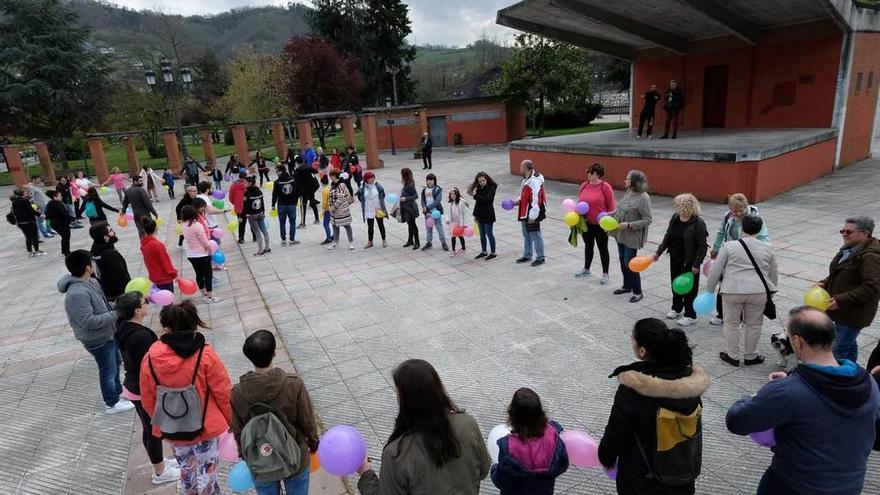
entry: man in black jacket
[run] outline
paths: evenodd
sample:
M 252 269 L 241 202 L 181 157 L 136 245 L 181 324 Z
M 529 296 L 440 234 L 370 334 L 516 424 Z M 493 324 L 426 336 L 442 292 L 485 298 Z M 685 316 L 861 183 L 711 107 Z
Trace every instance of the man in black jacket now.
M 420 147 L 422 156 L 423 164 L 423 169 L 432 169 L 432 140 L 429 134 L 425 132 L 422 137 L 420 141 Z
M 665 139 L 669 138 L 670 124 L 672 127 L 672 139 L 676 138 L 679 124 L 678 119 L 679 113 L 684 109 L 684 99 L 682 90 L 678 86 L 678 80 L 672 79 L 666 92 L 664 107 L 667 113 L 664 134 L 660 139 Z
M 114 246 L 118 239 L 112 228 L 105 222 L 100 222 L 91 226 L 89 233 L 94 242 L 91 248 L 91 255 L 96 267 L 96 276 L 108 300 L 114 301 L 116 297 L 124 293 L 126 285 L 131 280 L 124 257 L 116 250 Z
M 46 207 L 45 214 L 47 220 L 49 220 L 51 227 L 61 238 L 61 254 L 66 257 L 70 252 L 71 224 L 76 221 L 75 217 L 70 215 L 69 211 L 63 203 L 61 199 L 61 193 L 56 190 L 50 190 L 46 192 L 49 199 Z
M 648 91 L 644 93 L 641 97 L 644 101 L 643 109 L 641 110 L 638 129 L 637 138 L 641 138 L 643 130 L 645 124 L 647 124 L 647 132 L 646 136 L 650 139 L 652 138 L 652 132 L 654 123 L 656 104 L 662 97 L 658 91 L 655 84 L 651 84 Z
M 287 171 L 284 165 L 280 164 L 275 168 L 278 176 L 272 191 L 272 210 L 277 208 L 281 239 L 281 246 L 287 246 L 286 236 L 288 219 L 290 224 L 290 245 L 300 244 L 295 239 L 297 226 L 296 219 L 297 202 L 299 198 L 299 193 L 294 179 Z

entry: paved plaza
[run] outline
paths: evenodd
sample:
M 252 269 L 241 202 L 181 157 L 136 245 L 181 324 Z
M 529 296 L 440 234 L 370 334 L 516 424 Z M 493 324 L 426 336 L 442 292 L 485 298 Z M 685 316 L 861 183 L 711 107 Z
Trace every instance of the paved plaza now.
M 516 216 L 497 207 L 498 260 L 475 261 L 479 238 L 468 239 L 467 256 L 451 257 L 436 243 L 429 253 L 403 249 L 407 227 L 393 221 L 387 225 L 389 248 L 364 249 L 367 226 L 361 222 L 360 204 L 353 205 L 356 250 L 327 251 L 318 245 L 325 235 L 308 212 L 308 228 L 297 232 L 298 247 L 280 247 L 276 219 L 270 220 L 271 254 L 254 258 L 254 244 L 235 245 L 229 235 L 222 240 L 230 271 L 218 273 L 220 304 L 198 306 L 213 329 L 205 332 L 235 379 L 251 367 L 240 351 L 245 336 L 259 328 L 275 329 L 285 346 L 278 360 L 302 374 L 324 426 L 347 424 L 356 427 L 366 439 L 369 455 L 377 460 L 392 429 L 397 407 L 391 379 L 393 366 L 408 358 L 424 358 L 436 367 L 455 403 L 475 416 L 484 434 L 504 420 L 507 405 L 515 389 L 526 385 L 538 391 L 551 417 L 570 429 L 584 429 L 601 438 L 618 382 L 607 375 L 616 367 L 633 361 L 629 334 L 634 320 L 650 316 L 662 318 L 670 304 L 667 261 L 660 261 L 643 274 L 644 300 L 634 305 L 610 292 L 622 282 L 612 241 L 612 284 L 600 287 L 598 277 L 573 278 L 583 263 L 583 247 L 571 248 L 559 202 L 578 193 L 576 184 L 546 183 L 550 218 L 543 226 L 548 263 L 537 268 L 513 263 L 523 248 Z M 0 494 L 92 494 L 143 493 L 152 488 L 133 413 L 104 416 L 95 363 L 72 336 L 55 282 L 65 272 L 57 238 L 44 243 L 49 256 L 27 259 L 22 236 L 16 227 L 2 223 L 0 235 Z M 880 160 L 869 160 L 758 205 L 768 225 L 779 262 L 780 279 L 777 303 L 781 314 L 800 303 L 804 289 L 823 276 L 841 241 L 837 231 L 846 216 L 856 214 L 879 216 Z M 718 359 L 722 332 L 702 316 L 698 324 L 685 330 L 695 348 L 695 359 L 713 378 L 704 401 L 703 473 L 697 484 L 698 494 L 753 494 L 772 453 L 726 431 L 723 418 L 731 403 L 763 386 L 774 362 L 768 336 L 782 327 L 767 320 L 760 346 L 769 359 L 761 366 L 733 368 Z M 496 201 L 518 195 L 520 179 L 508 173 L 507 148 L 467 148 L 459 151 L 435 150 L 433 171 L 442 187 L 467 187 L 477 170 L 485 170 L 500 183 Z M 572 468 L 557 480 L 557 494 L 614 494 L 614 483 L 598 470 Z M 397 157 L 384 156 L 386 167 L 376 173 L 387 192 L 398 192 L 400 167 L 413 167 L 419 186 L 425 182 L 421 164 L 403 151 Z M 131 275 L 146 275 L 134 228 L 120 229 L 119 251 L 126 257 Z M 670 197 L 653 197 L 654 221 L 644 255 L 656 248 L 672 211 Z M 164 237 L 176 265 L 191 279 L 193 270 L 177 247 L 173 222 L 167 223 Z M 880 493 L 880 456 L 870 458 L 864 493 Z M 314 479 L 312 492 L 337 495 L 345 490 L 339 480 L 325 475 Z M 861 333 L 862 365 L 880 336 L 877 323 Z M 712 237 L 726 206 L 704 203 L 704 216 Z M 88 248 L 91 243 L 85 230 L 74 231 L 73 249 Z M 156 205 L 163 218 L 173 219 L 173 202 L 164 199 Z M 498 493 L 487 478 L 480 493 Z M 158 330 L 158 310 L 150 318 L 152 328 Z M 601 272 L 597 255 L 592 272 Z M 173 493 L 173 485 L 154 492 Z

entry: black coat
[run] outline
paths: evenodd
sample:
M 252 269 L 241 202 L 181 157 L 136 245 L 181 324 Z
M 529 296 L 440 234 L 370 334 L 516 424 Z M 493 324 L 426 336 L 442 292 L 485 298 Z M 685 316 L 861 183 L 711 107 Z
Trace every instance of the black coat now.
M 487 184 L 485 187 L 477 186 L 474 192 L 475 205 L 473 211 L 473 216 L 479 223 L 494 223 L 496 220 L 494 205 L 493 204 L 497 186 L 493 184 Z
M 101 287 L 108 299 L 114 299 L 125 292 L 125 287 L 131 279 L 128 271 L 126 262 L 123 256 L 112 245 L 103 241 L 94 241 L 91 250 L 92 258 L 97 268 L 97 274 Z
M 18 197 L 12 200 L 12 212 L 16 219 L 16 224 L 20 225 L 25 224 L 31 224 L 36 222 L 37 216 L 36 212 L 33 208 L 32 203 L 29 199 L 22 197 Z
M 668 248 L 671 259 L 683 261 L 685 265 L 699 270 L 708 250 L 708 246 L 707 242 L 708 234 L 706 226 L 703 220 L 699 216 L 692 217 L 685 223 L 683 252 L 677 252 L 672 245 L 672 241 L 670 232 L 675 224 L 681 222 L 677 214 L 673 214 L 663 239 L 656 252 L 658 256 L 663 254 Z
M 71 217 L 68 208 L 60 201 L 50 200 L 47 205 L 45 214 L 50 223 L 51 228 L 56 229 L 69 229 L 70 224 L 75 221 L 75 217 Z
M 158 340 L 157 335 L 149 328 L 139 324 L 128 321 L 120 321 L 118 325 L 114 338 L 122 355 L 125 374 L 123 383 L 124 387 L 134 394 L 140 395 L 139 377 L 142 360 L 149 350 L 150 346 Z
M 680 112 L 684 107 L 684 99 L 682 90 L 679 87 L 674 89 L 667 89 L 664 100 L 664 108 L 666 111 L 671 113 L 676 112 Z
M 637 436 L 644 449 L 648 462 L 652 462 L 657 442 L 657 406 L 682 414 L 691 414 L 702 404 L 700 396 L 708 389 L 709 377 L 701 367 L 685 368 L 666 368 L 647 362 L 637 362 L 616 369 L 611 376 L 616 376 L 620 382 L 604 435 L 600 443 L 598 453 L 600 461 L 605 467 L 613 467 L 616 461 L 618 470 L 616 481 L 619 495 L 662 494 L 694 494 L 694 484 L 677 487 L 664 486 L 653 480 L 647 479 L 648 467 L 635 440 Z
M 90 202 L 94 204 L 96 216 L 92 217 L 89 217 L 90 221 L 106 221 L 107 219 L 106 215 L 103 210 L 105 208 L 115 212 L 119 212 L 118 209 L 105 203 L 100 197 L 96 198 L 90 198 L 86 197 L 80 204 L 80 207 L 77 211 L 77 215 L 81 215 L 85 212 L 86 206 Z

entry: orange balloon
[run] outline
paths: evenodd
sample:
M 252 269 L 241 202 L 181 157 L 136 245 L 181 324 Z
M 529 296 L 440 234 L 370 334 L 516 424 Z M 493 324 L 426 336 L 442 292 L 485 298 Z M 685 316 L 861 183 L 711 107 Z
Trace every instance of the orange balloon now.
M 128 221 L 125 216 L 120 215 L 118 218 L 117 223 L 118 226 L 124 228 L 128 225 Z
M 652 265 L 653 261 L 651 257 L 645 256 L 636 256 L 630 260 L 628 266 L 631 271 L 638 273 L 640 273 L 646 270 Z
M 310 469 L 312 473 L 316 472 L 319 468 L 320 467 L 320 463 L 319 456 L 317 452 L 315 452 L 311 454 L 311 462 Z

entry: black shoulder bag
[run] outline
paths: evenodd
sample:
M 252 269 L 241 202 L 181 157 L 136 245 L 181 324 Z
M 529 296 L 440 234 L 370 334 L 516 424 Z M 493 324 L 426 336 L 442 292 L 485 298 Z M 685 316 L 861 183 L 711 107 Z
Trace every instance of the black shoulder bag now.
M 745 251 L 760 279 L 765 289 L 767 297 L 763 314 L 768 318 L 773 320 L 777 318 L 777 312 L 775 304 L 772 299 L 772 294 L 764 276 L 752 254 L 743 240 L 741 238 L 739 241 Z

